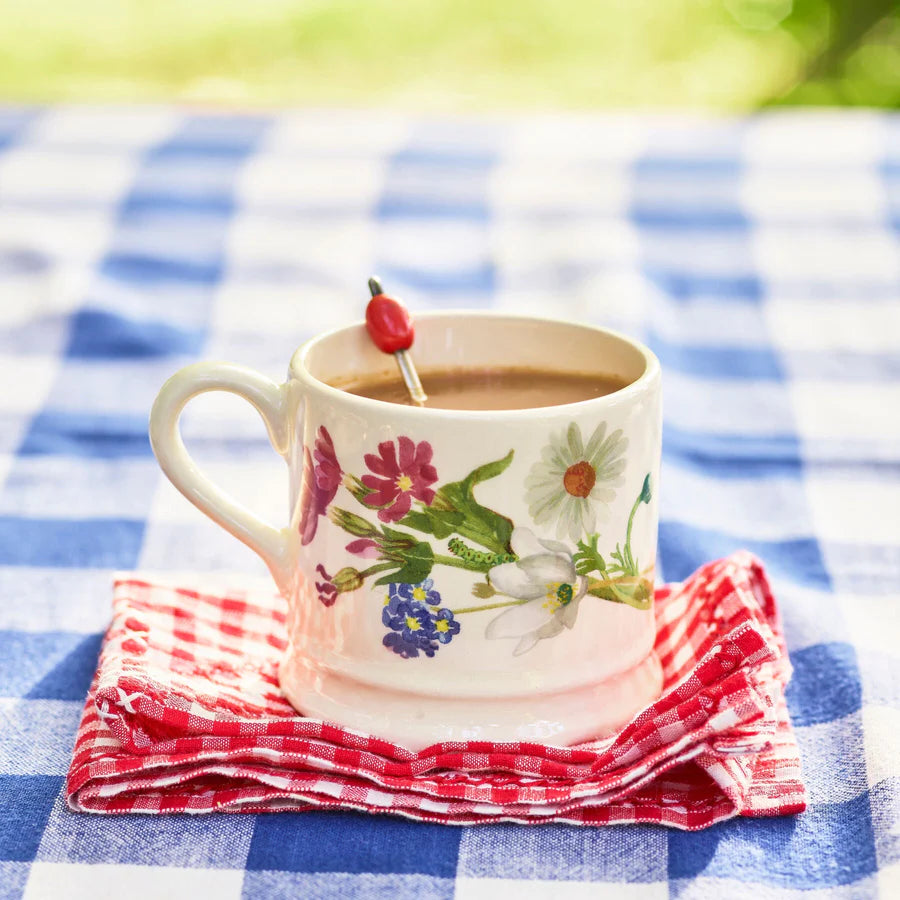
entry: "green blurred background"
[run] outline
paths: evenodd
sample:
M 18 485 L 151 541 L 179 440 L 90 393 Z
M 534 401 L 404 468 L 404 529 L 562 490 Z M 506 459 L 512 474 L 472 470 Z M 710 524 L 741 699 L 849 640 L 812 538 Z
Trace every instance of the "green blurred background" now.
M 0 100 L 176 101 L 239 106 L 278 104 L 352 105 L 375 104 L 427 109 L 582 108 L 629 106 L 746 110 L 773 103 L 900 106 L 900 4 L 881 0 L 427 0 L 184 0 L 0 0 Z

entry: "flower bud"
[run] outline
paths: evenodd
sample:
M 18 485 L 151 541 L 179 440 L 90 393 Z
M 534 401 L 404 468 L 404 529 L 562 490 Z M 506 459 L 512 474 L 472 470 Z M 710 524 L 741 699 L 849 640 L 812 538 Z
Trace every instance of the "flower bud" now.
M 644 480 L 639 500 L 645 504 L 649 504 L 652 498 L 650 482 L 650 476 L 648 473 Z
M 363 538 L 374 538 L 380 534 L 379 530 L 369 522 L 361 517 L 350 512 L 333 506 L 328 512 L 328 517 L 338 526 L 352 535 Z
M 411 536 L 394 530 L 385 528 L 385 536 L 381 543 L 382 548 L 386 556 L 406 562 L 408 562 L 407 555 L 409 551 L 418 546 L 419 542 Z
M 351 567 L 345 567 L 338 571 L 333 577 L 332 582 L 339 593 L 349 592 L 357 589 L 363 585 L 364 579 L 361 573 L 357 570 Z
M 343 481 L 343 485 L 356 500 L 361 504 L 371 508 L 376 508 L 366 502 L 366 498 L 372 493 L 372 490 L 362 483 L 358 477 L 351 475 L 346 475 Z

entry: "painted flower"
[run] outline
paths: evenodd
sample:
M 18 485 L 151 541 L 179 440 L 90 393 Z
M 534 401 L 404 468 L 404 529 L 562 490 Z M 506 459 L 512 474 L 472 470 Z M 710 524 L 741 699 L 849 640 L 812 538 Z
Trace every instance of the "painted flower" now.
M 431 658 L 438 648 L 434 640 L 430 613 L 423 604 L 403 599 L 396 595 L 391 595 L 382 612 L 382 622 L 390 631 L 383 637 L 383 644 L 394 652 L 407 659 L 417 657 L 422 653 Z
M 433 578 L 427 578 L 418 584 L 399 583 L 389 585 L 389 596 L 395 595 L 401 599 L 412 601 L 428 606 L 439 607 L 441 603 L 441 595 L 434 587 Z
M 378 516 L 382 522 L 397 522 L 410 511 L 412 498 L 430 505 L 436 492 L 429 486 L 437 481 L 437 473 L 431 462 L 433 451 L 429 441 L 422 441 L 417 444 L 408 437 L 400 436 L 396 448 L 392 440 L 378 444 L 378 455 L 366 453 L 364 460 L 373 474 L 362 475 L 361 482 L 370 491 L 363 500 L 368 506 L 379 507 Z
M 624 485 L 625 456 L 628 443 L 620 428 L 607 435 L 605 422 L 598 425 L 585 445 L 578 425 L 573 421 L 565 432 L 553 436 L 526 478 L 526 501 L 535 524 L 542 525 L 555 521 L 557 538 L 568 537 L 575 542 L 585 534 L 596 531 L 597 520 L 606 518 L 617 487 Z
M 351 553 L 365 558 L 376 559 L 381 557 L 381 548 L 378 542 L 369 538 L 360 538 L 347 544 L 345 549 Z
M 580 602 L 587 589 L 589 579 L 577 575 L 571 553 L 563 543 L 538 539 L 528 528 L 516 527 L 511 536 L 511 547 L 519 557 L 518 561 L 493 567 L 488 574 L 492 586 L 499 592 L 527 602 L 504 610 L 488 624 L 485 634 L 488 639 L 519 638 L 514 654 L 518 656 L 532 649 L 540 640 L 557 636 L 564 628 L 572 628 L 575 623 Z
M 440 607 L 441 596 L 433 587 L 433 581 L 429 578 L 418 584 L 391 583 L 382 614 L 383 624 L 390 630 L 383 638 L 383 645 L 404 658 L 415 658 L 422 654 L 432 658 L 441 644 L 448 644 L 460 630 L 460 625 L 455 619 L 451 610 Z
M 460 623 L 455 620 L 453 612 L 446 608 L 441 608 L 436 610 L 432 608 L 432 619 L 435 637 L 440 643 L 445 644 L 449 643 L 453 637 L 459 633 L 460 629 Z
M 322 582 L 316 581 L 315 586 L 317 590 L 319 600 L 327 607 L 332 606 L 335 602 L 338 592 L 337 588 L 332 581 L 333 576 L 329 575 L 322 564 L 316 565 L 316 572 L 324 579 Z
M 339 593 L 349 592 L 357 589 L 364 584 L 364 574 L 351 567 L 345 567 L 341 569 L 334 575 L 329 575 L 322 564 L 317 564 L 316 571 L 325 581 L 315 583 L 319 598 L 324 605 L 329 607 L 333 605 Z
M 327 510 L 327 517 L 342 529 L 357 538 L 346 545 L 346 551 L 367 558 L 379 558 L 381 554 L 383 536 L 380 530 L 365 519 L 353 513 L 335 506 L 333 506 Z
M 304 464 L 302 512 L 300 527 L 301 543 L 305 545 L 311 542 L 316 534 L 319 516 L 325 515 L 328 507 L 334 498 L 341 483 L 343 472 L 337 460 L 333 443 L 330 434 L 324 426 L 319 426 L 312 457 L 308 448 L 304 447 Z

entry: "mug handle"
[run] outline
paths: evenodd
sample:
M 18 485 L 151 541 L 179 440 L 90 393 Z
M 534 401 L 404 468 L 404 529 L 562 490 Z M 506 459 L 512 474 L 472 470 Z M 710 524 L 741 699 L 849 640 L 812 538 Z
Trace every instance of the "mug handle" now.
M 291 559 L 292 541 L 290 528 L 277 529 L 231 498 L 200 471 L 186 450 L 178 425 L 180 416 L 188 401 L 199 394 L 210 391 L 225 391 L 240 396 L 256 408 L 265 423 L 272 446 L 282 457 L 288 453 L 290 438 L 289 384 L 279 385 L 252 369 L 225 362 L 201 362 L 184 367 L 166 381 L 153 404 L 149 424 L 149 435 L 152 448 L 162 470 L 176 488 L 196 507 L 258 554 L 268 566 L 280 590 L 288 591 L 292 572 Z

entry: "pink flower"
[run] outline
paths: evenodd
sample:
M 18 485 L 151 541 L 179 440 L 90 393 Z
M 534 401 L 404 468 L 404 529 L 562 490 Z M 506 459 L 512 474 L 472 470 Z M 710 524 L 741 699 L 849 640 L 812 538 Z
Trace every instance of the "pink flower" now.
M 338 590 L 332 580 L 334 576 L 329 575 L 322 565 L 318 564 L 315 571 L 325 579 L 323 582 L 315 582 L 319 600 L 327 607 L 332 606 L 335 602 L 337 596 Z
M 323 426 L 319 426 L 313 457 L 311 458 L 308 448 L 304 448 L 304 483 L 300 529 L 301 535 L 301 543 L 305 545 L 312 541 L 317 531 L 318 518 L 326 513 L 328 506 L 334 498 L 341 483 L 343 472 L 337 460 L 333 443 L 328 430 Z
M 365 502 L 371 506 L 384 507 L 378 510 L 378 518 L 385 522 L 397 522 L 409 512 L 413 497 L 430 506 L 436 492 L 429 487 L 437 480 L 437 473 L 431 462 L 433 451 L 431 444 L 427 441 L 416 443 L 406 436 L 400 436 L 397 442 L 398 448 L 390 440 L 378 444 L 378 455 L 366 454 L 364 458 L 367 466 L 374 474 L 363 475 L 360 482 L 371 491 L 365 498 Z
M 350 567 L 344 567 L 331 576 L 320 562 L 316 567 L 316 571 L 324 580 L 320 582 L 315 580 L 315 586 L 318 593 L 318 598 L 323 605 L 327 607 L 333 606 L 339 593 L 355 591 L 363 585 L 367 574 Z
M 381 554 L 381 550 L 380 546 L 375 540 L 367 538 L 361 538 L 347 544 L 345 549 L 349 552 L 365 558 L 379 558 Z

